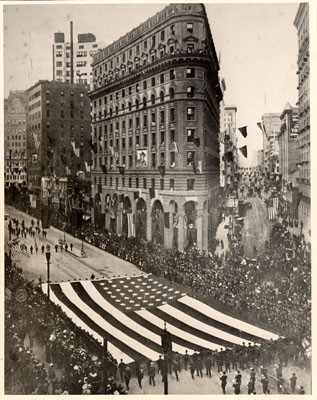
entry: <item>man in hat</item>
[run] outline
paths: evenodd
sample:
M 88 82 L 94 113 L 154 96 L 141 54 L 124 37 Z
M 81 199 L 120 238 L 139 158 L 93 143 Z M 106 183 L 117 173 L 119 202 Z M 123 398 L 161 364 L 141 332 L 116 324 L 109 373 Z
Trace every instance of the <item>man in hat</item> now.
M 226 394 L 226 391 L 227 377 L 225 370 L 220 377 L 219 379 L 221 380 L 221 385 L 223 393 L 224 394 Z
M 291 385 L 292 393 L 295 393 L 296 384 L 297 380 L 296 373 L 292 373 L 292 375 L 290 379 Z
M 126 364 L 123 361 L 123 359 L 121 359 L 119 365 L 118 365 L 120 377 L 122 382 L 123 382 L 124 378 L 124 373 L 126 368 Z
M 131 377 L 131 370 L 129 366 L 126 366 L 124 374 L 124 378 L 127 390 L 129 390 L 129 384 Z
M 155 367 L 153 362 L 150 362 L 148 374 L 149 374 L 149 380 L 150 386 L 153 382 L 153 386 L 155 386 L 155 371 L 156 373 Z

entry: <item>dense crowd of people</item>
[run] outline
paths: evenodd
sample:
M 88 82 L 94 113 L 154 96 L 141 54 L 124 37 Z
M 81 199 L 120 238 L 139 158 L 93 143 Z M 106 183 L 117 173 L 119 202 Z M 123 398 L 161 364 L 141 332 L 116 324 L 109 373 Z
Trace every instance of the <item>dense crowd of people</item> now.
M 57 394 L 95 394 L 99 393 L 110 394 L 125 394 L 123 387 L 115 382 L 117 364 L 109 352 L 103 364 L 101 344 L 95 341 L 93 337 L 76 326 L 59 307 L 49 301 L 39 288 L 32 282 L 25 280 L 22 274 L 22 270 L 12 263 L 10 256 L 6 254 L 5 259 L 5 276 L 6 298 L 5 308 L 6 344 L 6 385 L 19 394 L 47 394 L 50 388 L 50 393 Z M 45 350 L 46 361 L 50 366 L 48 371 L 43 362 L 38 360 L 32 349 L 34 341 L 44 346 Z M 63 369 L 66 374 L 58 379 L 54 370 L 55 366 Z M 26 295 L 24 301 L 18 300 L 17 293 L 22 290 Z M 25 346 L 26 334 L 29 339 L 29 346 Z
M 264 365 L 278 360 L 279 365 L 286 365 L 290 361 L 296 361 L 299 356 L 305 357 L 303 342 L 310 344 L 311 338 L 311 259 L 310 248 L 305 242 L 304 237 L 291 235 L 280 223 L 273 226 L 270 239 L 265 243 L 265 253 L 258 256 L 255 251 L 254 259 L 244 258 L 239 229 L 229 237 L 230 248 L 226 253 L 218 255 L 199 251 L 195 248 L 189 248 L 184 253 L 132 237 L 128 237 L 104 230 L 99 230 L 90 224 L 78 228 L 66 223 L 66 231 L 104 250 L 136 265 L 145 272 L 162 276 L 172 281 L 190 288 L 193 296 L 203 295 L 206 300 L 226 311 L 231 310 L 233 315 L 243 316 L 250 322 L 278 332 L 286 338 L 273 343 L 263 343 L 260 350 L 254 346 L 252 355 L 241 346 L 231 350 L 225 349 L 218 354 L 210 353 L 210 362 L 217 367 L 218 371 Z M 59 308 L 47 302 L 47 298 L 33 287 L 37 294 L 30 297 L 34 302 L 28 311 L 33 315 L 28 320 L 32 336 L 41 333 L 37 340 L 43 340 L 46 350 L 47 361 L 57 365 L 62 364 L 64 359 L 71 360 L 70 367 L 65 369 L 65 379 L 67 386 L 57 383 L 58 390 L 64 389 L 70 393 L 80 393 L 84 390 L 95 394 L 102 381 L 101 363 L 96 351 L 86 351 L 92 345 L 93 339 L 72 324 Z M 197 356 L 198 369 L 189 357 L 188 365 L 200 374 L 199 365 L 209 366 L 208 355 L 203 353 Z M 11 281 L 11 285 L 22 283 L 27 286 L 20 273 L 11 264 L 6 287 L 10 289 L 10 274 L 17 274 L 18 279 Z M 110 387 L 109 392 L 124 391 L 116 386 L 114 379 L 116 364 L 112 358 L 112 376 L 108 378 Z M 58 213 L 53 213 L 50 218 L 53 225 L 61 229 L 65 227 L 65 222 Z M 18 334 L 17 342 L 11 344 L 14 354 L 27 352 L 21 345 L 21 339 Z M 10 307 L 5 310 L 9 326 L 14 325 L 14 330 L 19 324 L 19 319 L 10 320 L 15 313 L 6 312 Z M 49 381 L 48 377 L 39 377 L 40 383 L 32 391 L 42 392 L 46 386 L 45 380 Z M 92 384 L 91 374 L 99 379 L 98 384 Z M 170 369 L 175 371 L 171 357 Z M 134 371 L 138 377 L 140 366 Z M 125 373 L 123 378 L 128 389 Z M 16 346 L 22 347 L 21 352 Z

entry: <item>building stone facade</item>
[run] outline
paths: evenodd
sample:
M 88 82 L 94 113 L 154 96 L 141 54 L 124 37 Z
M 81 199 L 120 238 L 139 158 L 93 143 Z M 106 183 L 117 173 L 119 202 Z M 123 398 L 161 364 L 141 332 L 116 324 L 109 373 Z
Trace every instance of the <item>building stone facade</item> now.
M 239 166 L 238 157 L 237 139 L 236 130 L 236 121 L 237 107 L 234 105 L 228 105 L 224 107 L 224 120 L 225 142 L 225 193 L 231 194 L 237 190 L 237 186 L 238 179 L 236 175 L 238 171 L 238 164 Z
M 311 211 L 310 187 L 311 183 L 310 178 L 310 171 L 311 167 L 310 162 L 310 82 L 309 75 L 310 77 L 309 25 L 309 3 L 300 3 L 295 19 L 294 24 L 298 32 L 298 57 L 297 61 L 298 69 L 298 108 L 299 112 L 297 149 L 298 155 L 298 164 L 299 168 L 298 187 L 300 197 L 298 215 L 299 220 L 303 223 L 303 228 L 304 232 L 309 234 L 310 226 L 310 215 Z
M 27 137 L 28 152 L 27 156 L 28 172 L 28 185 L 30 192 L 32 204 L 40 200 L 43 177 L 48 177 L 54 181 L 66 176 L 75 175 L 82 171 L 90 180 L 91 147 L 90 124 L 90 104 L 86 87 L 82 85 L 48 81 L 40 81 L 27 90 L 28 102 Z
M 26 128 L 27 96 L 25 91 L 10 91 L 8 98 L 4 102 L 4 143 L 5 165 L 4 164 L 5 182 L 6 186 L 13 184 L 15 185 L 24 183 L 27 179 L 27 151 Z
M 92 106 L 92 130 L 94 149 L 92 177 L 92 190 L 95 211 L 93 218 L 96 225 L 130 236 L 140 237 L 169 248 L 176 247 L 181 251 L 189 245 L 195 244 L 200 249 L 207 250 L 217 227 L 219 212 L 219 106 L 222 96 L 218 75 L 219 66 L 204 6 L 200 4 L 172 4 L 95 55 L 93 63 L 94 88 L 90 95 Z
M 271 182 L 273 185 L 279 183 L 279 158 L 278 139 L 278 135 L 280 131 L 281 122 L 280 117 L 280 113 L 265 113 L 262 117 L 263 146 L 263 162 L 264 172 L 267 182 Z

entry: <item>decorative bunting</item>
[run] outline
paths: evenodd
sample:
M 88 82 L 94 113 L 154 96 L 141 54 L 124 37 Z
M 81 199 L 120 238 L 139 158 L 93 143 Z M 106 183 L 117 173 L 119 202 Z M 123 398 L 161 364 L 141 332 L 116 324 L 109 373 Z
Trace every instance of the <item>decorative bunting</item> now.
M 239 148 L 240 152 L 242 153 L 245 158 L 247 158 L 247 146 L 246 145 L 244 146 Z
M 243 136 L 243 137 L 247 137 L 247 126 L 242 126 L 244 127 L 238 128 L 240 132 Z

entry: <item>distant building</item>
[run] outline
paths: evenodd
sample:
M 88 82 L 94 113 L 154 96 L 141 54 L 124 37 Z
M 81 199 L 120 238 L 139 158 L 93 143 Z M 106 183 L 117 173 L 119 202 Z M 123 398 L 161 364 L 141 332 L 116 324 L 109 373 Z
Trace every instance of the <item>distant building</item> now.
M 280 131 L 281 122 L 280 117 L 280 113 L 266 113 L 262 115 L 263 139 L 263 164 L 265 176 L 267 181 L 273 184 L 273 186 L 279 183 L 279 158 L 278 139 L 278 135 Z
M 104 45 L 96 42 L 96 37 L 90 33 L 85 33 L 83 34 L 78 34 L 77 41 L 73 43 L 73 59 L 74 69 L 73 82 L 86 85 L 90 87 L 92 83 L 92 70 L 91 66 L 92 60 L 92 56 Z M 71 46 L 70 42 L 65 42 L 65 37 L 64 33 L 59 32 L 54 34 L 53 53 L 53 80 L 60 82 L 71 82 Z
M 298 126 L 298 109 L 293 107 L 288 103 L 287 103 L 280 117 L 281 123 L 280 131 L 278 135 L 279 150 L 280 170 L 282 181 L 283 187 L 291 182 L 291 178 L 297 168 L 297 148 Z
M 220 129 L 219 134 L 220 166 L 220 187 L 222 194 L 224 193 L 224 189 L 226 185 L 226 171 L 225 150 L 225 126 L 224 122 L 225 118 L 225 111 L 224 113 L 225 105 L 224 100 L 222 99 L 219 106 L 220 110 Z M 225 80 L 221 78 L 220 83 L 222 94 L 223 97 L 226 89 L 226 87 Z
M 90 104 L 85 85 L 72 84 L 50 81 L 40 81 L 27 90 L 28 102 L 27 134 L 28 158 L 28 185 L 33 203 L 40 200 L 43 177 L 48 177 L 51 182 L 67 176 L 83 173 L 87 173 L 87 178 L 90 178 L 91 146 L 90 137 Z
M 27 181 L 27 151 L 26 128 L 27 98 L 26 91 L 10 91 L 8 98 L 4 100 L 4 145 L 5 163 L 4 167 L 5 175 L 5 182 L 6 186 L 12 184 L 17 185 Z
M 236 174 L 238 171 L 238 167 L 239 163 L 238 158 L 237 139 L 236 130 L 236 119 L 237 107 L 234 105 L 224 105 L 224 121 L 225 143 L 225 194 L 231 194 L 238 189 L 238 180 Z
M 258 171 L 262 170 L 263 168 L 263 163 L 264 159 L 263 154 L 263 149 L 261 149 L 257 151 L 257 161 Z
M 310 172 L 311 168 L 310 161 L 310 81 L 310 64 L 309 41 L 309 3 L 300 3 L 295 19 L 294 24 L 298 32 L 298 57 L 297 61 L 298 69 L 298 108 L 299 114 L 297 147 L 299 172 L 298 183 L 298 188 L 300 197 L 298 215 L 299 220 L 303 223 L 303 232 L 310 234 L 310 225 L 311 203 L 310 187 L 311 183 Z
M 169 248 L 176 247 L 181 251 L 188 246 L 196 245 L 198 249 L 207 250 L 214 237 L 219 219 L 219 131 L 220 127 L 219 106 L 222 96 L 218 74 L 219 65 L 205 9 L 202 4 L 176 3 L 170 5 L 95 55 L 93 63 L 94 88 L 90 95 L 93 107 L 92 135 L 95 149 L 92 177 L 92 191 L 94 199 L 94 223 L 118 233 L 143 238 Z

